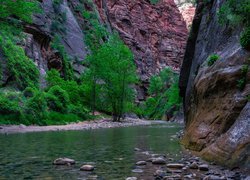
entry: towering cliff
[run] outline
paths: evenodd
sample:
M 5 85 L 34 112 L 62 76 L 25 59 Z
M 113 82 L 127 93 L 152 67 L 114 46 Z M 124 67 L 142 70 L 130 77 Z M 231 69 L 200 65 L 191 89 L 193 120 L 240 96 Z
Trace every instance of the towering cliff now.
M 181 94 L 184 99 L 184 106 L 186 126 L 186 131 L 182 141 L 185 146 L 195 151 L 199 151 L 202 156 L 206 159 L 232 167 L 241 166 L 247 166 L 249 169 L 250 155 L 250 118 L 248 97 L 250 90 L 250 79 L 249 64 L 250 52 L 242 48 L 239 42 L 241 32 L 243 27 L 238 26 L 233 28 L 227 24 L 225 25 L 218 24 L 218 10 L 225 1 L 214 0 L 208 3 L 202 3 L 202 0 L 198 3 L 191 33 L 188 40 L 186 52 L 181 70 L 180 83 Z M 214 64 L 209 64 L 208 61 L 213 53 L 217 60 Z
M 89 25 L 88 19 L 82 14 L 87 11 L 96 13 L 100 23 L 106 28 L 108 32 L 117 31 L 120 36 L 133 52 L 139 76 L 142 82 L 141 88 L 138 88 L 139 92 L 139 99 L 144 99 L 149 77 L 157 73 L 163 68 L 168 66 L 175 70 L 179 70 L 184 54 L 188 32 L 185 22 L 174 1 L 175 0 L 161 0 L 155 5 L 146 0 L 141 0 L 135 1 L 131 0 L 127 1 L 101 0 L 90 1 L 72 0 L 42 0 L 41 5 L 43 13 L 34 15 L 33 24 L 26 24 L 24 29 L 26 36 L 20 44 L 24 48 L 26 53 L 36 64 L 40 72 L 40 82 L 43 88 L 46 84 L 44 79 L 47 70 L 54 68 L 60 71 L 62 75 L 66 75 L 65 68 L 65 63 L 68 61 L 73 68 L 75 75 L 81 74 L 85 68 L 82 64 L 86 56 L 90 51 L 85 42 L 86 31 Z M 8 73 L 4 73 L 2 80 L 5 85 L 12 84 L 9 81 Z M 57 46 L 61 44 L 65 53 L 59 52 Z M 60 36 L 60 42 L 54 41 Z
M 184 53 L 187 37 L 187 30 L 185 22 L 173 0 L 161 0 L 155 6 L 148 1 L 142 0 L 135 1 L 131 0 L 126 1 L 120 0 L 116 1 L 112 0 L 95 0 L 96 4 L 100 13 L 103 22 L 110 25 L 112 29 L 118 31 L 121 37 L 134 53 L 137 70 L 144 87 L 148 82 L 149 79 L 152 75 L 157 73 L 164 68 L 168 66 L 176 70 L 179 70 Z M 141 88 L 141 94 L 144 94 L 143 89 L 145 88 Z

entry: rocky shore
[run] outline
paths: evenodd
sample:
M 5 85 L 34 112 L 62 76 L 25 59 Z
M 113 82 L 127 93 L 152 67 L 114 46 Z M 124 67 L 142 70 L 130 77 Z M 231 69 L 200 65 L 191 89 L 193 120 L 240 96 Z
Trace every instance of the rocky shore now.
M 4 134 L 17 133 L 39 132 L 52 131 L 56 131 L 77 130 L 88 130 L 92 129 L 111 128 L 124 127 L 148 125 L 154 124 L 161 123 L 161 121 L 153 121 L 138 119 L 126 118 L 128 119 L 123 120 L 120 122 L 113 122 L 112 120 L 106 119 L 95 120 L 69 124 L 67 125 L 63 125 L 43 126 L 38 126 L 34 125 L 30 126 L 20 125 L 1 125 L 0 128 L 0 133 Z

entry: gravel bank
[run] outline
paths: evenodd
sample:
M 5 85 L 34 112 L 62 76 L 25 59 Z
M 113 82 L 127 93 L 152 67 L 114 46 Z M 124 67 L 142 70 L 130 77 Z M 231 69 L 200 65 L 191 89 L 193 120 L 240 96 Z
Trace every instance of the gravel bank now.
M 37 132 L 52 131 L 56 131 L 75 130 L 88 130 L 93 129 L 110 128 L 123 127 L 147 125 L 162 123 L 162 121 L 151 121 L 139 119 L 127 119 L 123 120 L 120 122 L 114 122 L 110 120 L 106 119 L 101 119 L 103 120 L 98 120 L 88 121 L 76 123 L 65 125 L 42 126 L 33 126 L 17 125 L 4 125 L 0 126 L 0 133 L 4 134 L 17 133 Z

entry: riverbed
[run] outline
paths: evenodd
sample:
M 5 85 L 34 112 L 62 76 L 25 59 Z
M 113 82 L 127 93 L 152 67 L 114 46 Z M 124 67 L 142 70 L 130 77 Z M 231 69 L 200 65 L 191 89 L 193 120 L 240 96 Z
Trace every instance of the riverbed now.
M 81 179 L 95 177 L 99 179 L 124 179 L 130 176 L 138 176 L 138 172 L 132 172 L 135 168 L 135 163 L 151 152 L 162 154 L 168 154 L 177 159 L 180 158 L 181 148 L 177 138 L 172 138 L 182 127 L 177 124 L 163 123 L 165 124 L 129 127 L 100 129 L 67 131 L 43 132 L 36 132 L 13 134 L 0 134 L 0 141 L 1 146 L 0 155 L 0 179 L 62 179 Z M 53 160 L 59 157 L 68 157 L 76 160 L 76 164 L 72 166 L 56 166 L 52 165 Z M 79 171 L 80 166 L 84 164 L 93 164 L 95 168 L 94 172 L 83 172 Z M 140 152 L 134 150 L 136 148 L 140 149 Z M 148 176 L 152 176 L 151 172 L 148 172 Z

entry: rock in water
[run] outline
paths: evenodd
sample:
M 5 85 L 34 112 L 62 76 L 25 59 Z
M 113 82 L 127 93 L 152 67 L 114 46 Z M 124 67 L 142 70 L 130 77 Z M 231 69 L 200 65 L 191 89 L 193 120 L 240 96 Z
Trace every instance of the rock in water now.
M 90 165 L 85 165 L 81 166 L 80 170 L 83 171 L 93 171 L 94 170 L 94 166 Z
M 204 164 L 199 166 L 199 170 L 204 171 L 208 171 L 209 169 L 208 165 Z
M 59 158 L 55 160 L 54 160 L 53 164 L 56 165 L 71 165 L 75 164 L 75 160 L 67 158 Z
M 135 177 L 130 177 L 126 178 L 126 180 L 137 180 L 137 178 Z
M 135 164 L 139 166 L 146 165 L 146 161 L 140 161 Z
M 166 167 L 171 168 L 175 168 L 182 169 L 185 165 L 184 164 L 176 163 L 171 163 L 166 165 L 168 166 Z
M 158 158 L 153 158 L 152 161 L 153 164 L 162 164 L 160 165 L 166 164 L 166 163 L 165 159 L 164 159 L 160 157 Z
M 198 164 L 195 162 L 193 162 L 190 166 L 189 165 L 190 169 L 198 169 Z

